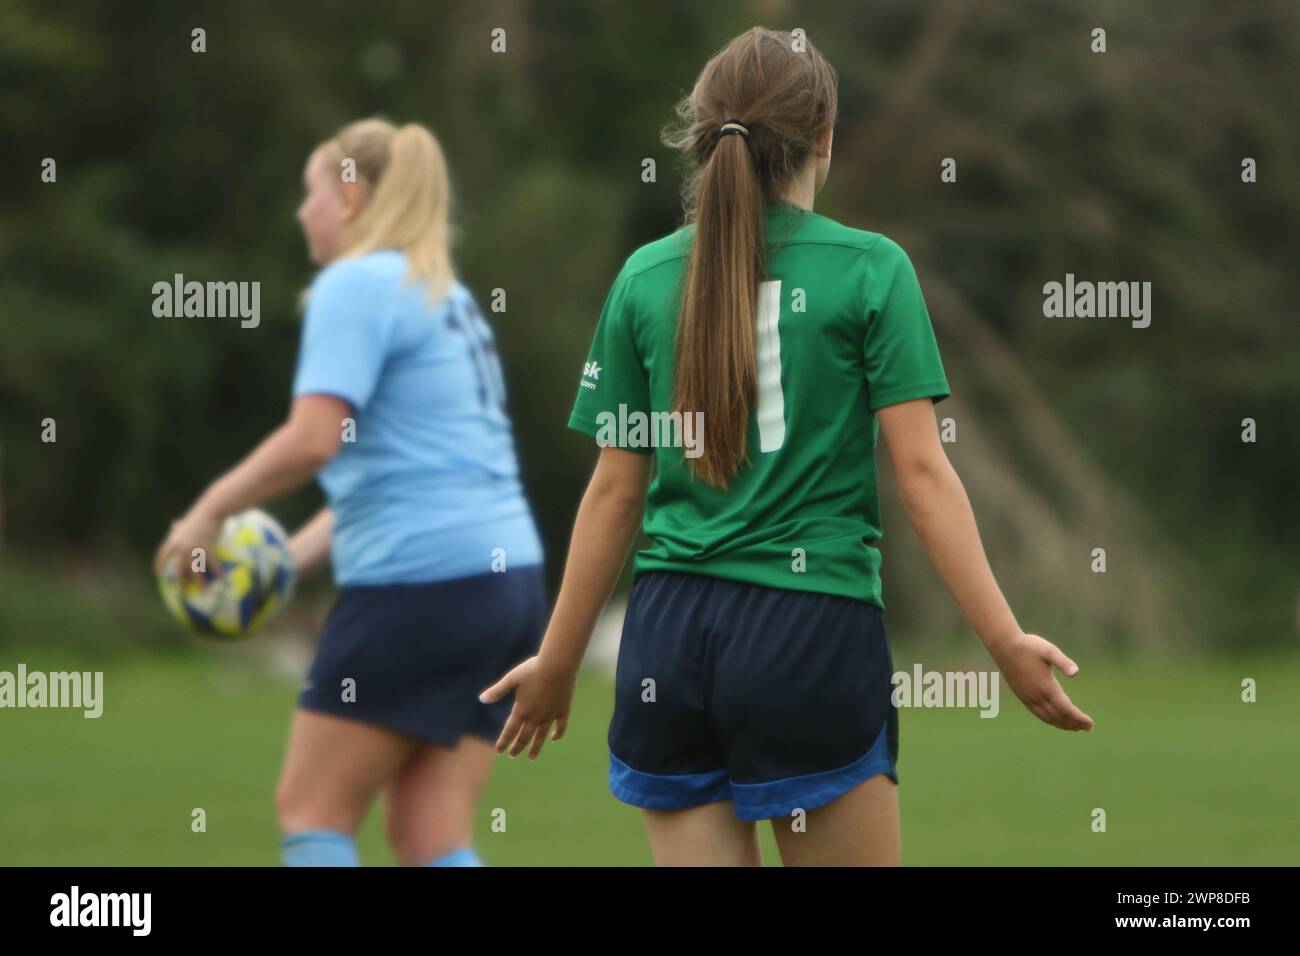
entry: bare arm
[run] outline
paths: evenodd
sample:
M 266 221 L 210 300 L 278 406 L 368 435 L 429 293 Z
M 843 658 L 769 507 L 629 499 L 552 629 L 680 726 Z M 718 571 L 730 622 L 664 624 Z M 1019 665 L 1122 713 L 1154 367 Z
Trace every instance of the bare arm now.
M 334 515 L 330 508 L 324 507 L 293 535 L 289 543 L 289 547 L 299 579 L 311 575 L 328 562 L 331 550 Z
M 530 759 L 537 756 L 553 721 L 556 741 L 564 734 L 576 675 L 599 615 L 610 598 L 640 526 L 652 460 L 651 455 L 605 446 L 577 513 L 560 591 L 538 655 L 517 666 L 480 695 L 485 702 L 496 701 L 516 688 L 516 702 L 497 744 L 498 753 L 509 747 L 512 758 L 531 744 Z
M 888 406 L 877 411 L 881 429 L 893 464 L 901 503 L 935 569 L 946 584 L 970 626 L 989 652 L 1019 634 L 1020 628 L 992 573 L 980 538 L 969 499 L 939 440 L 932 402 L 928 399 Z
M 641 526 L 646 486 L 653 456 L 611 447 L 603 449 L 576 516 L 560 591 L 539 655 L 552 667 L 577 671 L 598 618 L 608 602 Z
M 225 517 L 283 495 L 304 485 L 337 453 L 342 437 L 342 421 L 351 414 L 350 404 L 334 395 L 303 395 L 294 401 L 288 420 L 268 436 L 241 462 L 210 485 L 181 519 L 176 522 L 155 555 L 154 568 L 156 572 L 172 561 L 180 560 L 182 573 L 189 573 L 188 560 L 195 549 L 209 549 Z
M 350 405 L 342 399 L 328 395 L 305 395 L 295 400 L 288 420 L 271 434 L 239 464 L 213 483 L 196 502 L 193 510 L 223 517 L 280 497 L 305 485 L 334 457 L 341 443 L 342 421 L 351 414 Z
M 939 440 L 932 402 L 929 398 L 883 407 L 876 413 L 896 473 L 900 500 L 930 560 L 952 594 L 968 623 L 992 656 L 1015 693 L 1040 719 L 1064 729 L 1091 729 L 1093 721 L 1070 702 L 1050 670 L 1053 664 L 1072 677 L 1079 667 L 1048 640 L 1022 631 L 992 573 L 980 538 L 969 499 Z

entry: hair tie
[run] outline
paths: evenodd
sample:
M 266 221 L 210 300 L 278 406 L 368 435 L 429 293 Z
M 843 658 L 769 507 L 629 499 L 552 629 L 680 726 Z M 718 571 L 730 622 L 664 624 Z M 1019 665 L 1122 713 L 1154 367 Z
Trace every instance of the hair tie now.
M 723 123 L 719 129 L 718 135 L 719 139 L 723 136 L 730 134 L 739 134 L 748 140 L 749 132 L 748 127 L 741 121 L 737 119 L 729 119 Z

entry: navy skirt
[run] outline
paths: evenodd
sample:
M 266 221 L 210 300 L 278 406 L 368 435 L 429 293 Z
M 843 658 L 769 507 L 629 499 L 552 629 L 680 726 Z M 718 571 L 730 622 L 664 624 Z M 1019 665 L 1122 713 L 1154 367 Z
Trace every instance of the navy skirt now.
M 514 666 L 537 651 L 545 625 L 546 603 L 542 567 L 534 566 L 433 583 L 344 586 L 330 612 L 297 706 L 371 724 L 453 748 L 465 733 L 496 741 L 510 712 L 514 693 L 493 704 L 483 704 L 477 696 Z

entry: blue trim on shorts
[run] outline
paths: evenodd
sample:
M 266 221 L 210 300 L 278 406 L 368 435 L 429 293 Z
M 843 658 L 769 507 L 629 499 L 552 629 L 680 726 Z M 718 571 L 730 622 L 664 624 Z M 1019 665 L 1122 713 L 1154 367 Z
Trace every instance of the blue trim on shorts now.
M 700 773 L 673 775 L 657 775 L 634 770 L 618 758 L 610 751 L 609 786 L 614 795 L 623 802 L 646 809 L 681 809 L 731 799 L 731 785 L 725 769 Z
M 671 810 L 688 808 L 732 799 L 736 818 L 742 821 L 755 821 L 788 816 L 798 809 L 809 811 L 823 807 L 873 776 L 885 773 L 898 785 L 898 775 L 888 749 L 889 725 L 886 721 L 869 750 L 856 761 L 834 770 L 751 784 L 738 784 L 729 780 L 726 769 L 700 773 L 675 775 L 657 775 L 634 770 L 610 752 L 609 786 L 614 796 L 623 802 L 645 809 Z
M 797 809 L 817 810 L 875 775 L 886 773 L 897 783 L 899 712 L 892 704 L 892 656 L 881 608 L 843 596 L 761 586 L 691 573 L 649 571 L 637 579 L 628 602 L 615 677 L 615 704 L 608 735 L 610 789 L 619 800 L 648 809 L 674 810 L 727 800 L 740 820 L 777 819 Z M 645 707 L 642 683 L 649 674 L 673 691 L 651 707 Z
M 737 819 L 744 821 L 762 820 L 788 816 L 798 809 L 810 811 L 826 805 L 875 775 L 885 772 L 897 785 L 898 777 L 889 753 L 887 738 L 890 723 L 885 722 L 871 748 L 859 760 L 834 770 L 792 777 L 776 781 L 748 784 L 731 783 Z

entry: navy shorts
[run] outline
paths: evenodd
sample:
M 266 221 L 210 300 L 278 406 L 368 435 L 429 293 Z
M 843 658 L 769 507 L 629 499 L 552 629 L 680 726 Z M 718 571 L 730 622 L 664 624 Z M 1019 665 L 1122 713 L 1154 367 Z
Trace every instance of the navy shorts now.
M 898 714 L 892 703 L 892 658 L 881 609 L 870 603 L 840 596 L 763 587 L 693 574 L 650 572 L 639 575 L 628 603 L 617 664 L 614 713 L 609 731 L 610 789 L 619 800 L 646 809 L 679 809 L 731 799 L 739 820 L 769 819 L 824 806 L 874 775 L 885 773 L 897 784 Z
M 473 734 L 496 742 L 513 705 L 513 693 L 493 704 L 483 704 L 477 696 L 514 666 L 537 651 L 545 624 L 546 602 L 542 568 L 535 566 L 432 583 L 342 587 L 327 622 L 297 706 L 375 725 L 454 748 L 463 734 Z

